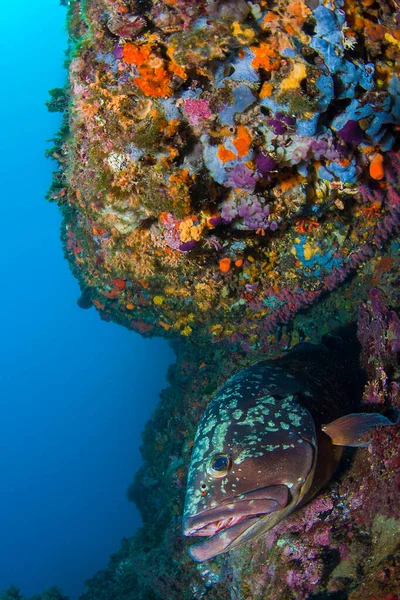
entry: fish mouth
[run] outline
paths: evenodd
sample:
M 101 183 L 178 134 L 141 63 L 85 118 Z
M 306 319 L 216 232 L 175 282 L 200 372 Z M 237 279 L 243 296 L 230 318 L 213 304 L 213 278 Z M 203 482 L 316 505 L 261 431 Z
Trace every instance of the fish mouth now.
M 207 560 L 240 544 L 246 540 L 239 541 L 249 529 L 254 529 L 261 518 L 275 512 L 281 511 L 289 503 L 289 488 L 285 485 L 277 485 L 260 489 L 229 499 L 215 508 L 204 511 L 196 515 L 185 517 L 183 525 L 183 532 L 185 536 L 211 536 L 206 540 L 189 548 L 189 553 L 193 560 L 200 562 Z M 245 539 L 251 539 L 257 532 L 252 535 L 248 535 Z

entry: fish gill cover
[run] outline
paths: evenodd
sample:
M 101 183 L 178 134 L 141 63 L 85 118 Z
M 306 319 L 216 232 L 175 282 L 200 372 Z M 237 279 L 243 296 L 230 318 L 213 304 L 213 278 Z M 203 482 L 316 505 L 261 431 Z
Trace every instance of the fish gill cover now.
M 143 436 L 143 465 L 128 492 L 142 514 L 144 527 L 111 558 L 109 566 L 88 582 L 82 599 L 301 599 L 311 598 L 396 600 L 400 586 L 399 521 L 399 426 L 376 432 L 369 448 L 357 451 L 350 466 L 316 499 L 265 536 L 197 568 L 186 554 L 188 544 L 180 534 L 184 489 L 195 429 L 214 391 L 233 373 L 268 352 L 269 358 L 302 339 L 318 341 L 323 332 L 356 317 L 360 297 L 359 339 L 368 380 L 363 401 L 368 406 L 388 409 L 400 404 L 397 379 L 398 321 L 386 305 L 398 306 L 398 235 L 400 228 L 400 158 L 398 136 L 400 121 L 400 49 L 399 8 L 394 0 L 328 2 L 293 0 L 217 1 L 159 0 L 73 0 L 68 2 L 69 80 L 64 90 L 52 90 L 49 109 L 65 111 L 63 125 L 48 154 L 59 162 L 47 198 L 58 203 L 63 215 L 62 235 L 66 256 L 82 288 L 81 308 L 96 307 L 102 319 L 114 321 L 144 335 L 169 336 L 178 351 L 177 363 L 170 371 L 170 384 Z

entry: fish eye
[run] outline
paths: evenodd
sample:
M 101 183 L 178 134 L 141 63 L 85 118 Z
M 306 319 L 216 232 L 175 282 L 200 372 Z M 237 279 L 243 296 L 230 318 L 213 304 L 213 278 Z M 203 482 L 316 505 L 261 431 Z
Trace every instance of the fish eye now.
M 221 478 L 226 476 L 229 471 L 231 467 L 231 461 L 230 457 L 224 454 L 216 454 L 211 460 L 208 468 L 208 472 L 211 477 L 217 478 Z

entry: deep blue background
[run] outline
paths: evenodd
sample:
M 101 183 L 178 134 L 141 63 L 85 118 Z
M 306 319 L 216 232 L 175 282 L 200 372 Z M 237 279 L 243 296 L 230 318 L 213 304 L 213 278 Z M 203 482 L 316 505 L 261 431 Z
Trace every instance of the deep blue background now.
M 93 308 L 85 312 L 76 306 L 79 289 L 63 258 L 59 236 L 60 216 L 57 208 L 43 199 L 50 182 L 53 163 L 44 158 L 46 142 L 58 129 L 61 116 L 48 113 L 44 104 L 48 96 L 47 89 L 62 85 L 65 77 L 62 67 L 66 44 L 65 11 L 56 0 L 22 1 L 1 4 L 0 35 L 0 183 L 1 278 L 0 383 L 0 591 L 14 582 L 26 596 L 38 593 L 51 584 L 57 584 L 74 599 L 81 593 L 84 580 L 106 565 L 109 554 L 117 550 L 121 537 L 131 535 L 140 522 L 135 507 L 126 500 L 125 491 L 141 461 L 138 450 L 141 430 L 158 401 L 158 393 L 164 385 L 167 367 L 174 355 L 163 340 L 146 340 L 115 325 L 102 322 Z

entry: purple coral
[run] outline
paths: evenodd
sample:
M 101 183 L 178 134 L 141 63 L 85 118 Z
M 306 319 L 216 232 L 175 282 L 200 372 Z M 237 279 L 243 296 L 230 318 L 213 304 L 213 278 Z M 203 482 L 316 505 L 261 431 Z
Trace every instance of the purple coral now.
M 322 158 L 324 158 L 331 161 L 340 158 L 340 155 L 333 143 L 333 139 L 329 136 L 325 135 L 318 138 L 311 139 L 309 148 L 313 155 L 315 160 L 319 160 Z
M 234 167 L 229 176 L 226 183 L 227 187 L 237 188 L 250 191 L 253 191 L 257 181 L 258 177 L 249 167 L 242 162 Z
M 229 223 L 239 216 L 242 220 L 243 228 L 250 230 L 267 229 L 275 230 L 278 226 L 277 222 L 269 220 L 270 210 L 270 205 L 261 203 L 259 198 L 254 195 L 245 195 L 240 200 L 232 199 L 223 203 L 221 209 L 221 217 L 225 223 Z
M 194 240 L 190 240 L 188 241 L 183 243 L 179 245 L 178 249 L 182 252 L 188 252 L 194 248 L 197 244 L 198 242 Z
M 230 223 L 237 217 L 238 213 L 236 202 L 234 200 L 231 200 L 223 202 L 221 209 L 221 215 L 222 221 L 225 225 L 226 224 Z
M 114 55 L 116 59 L 122 59 L 123 55 L 123 48 L 120 44 L 116 43 L 114 47 Z
M 357 145 L 363 142 L 365 138 L 364 133 L 356 120 L 348 120 L 346 124 L 337 132 L 343 141 L 350 144 Z
M 238 208 L 238 215 L 243 218 L 245 227 L 252 230 L 263 229 L 267 229 L 269 225 L 267 218 L 270 212 L 270 208 L 269 205 L 262 205 L 256 196 L 251 196 L 243 200 Z
M 282 113 L 277 113 L 274 119 L 268 119 L 267 124 L 273 131 L 277 135 L 284 135 L 294 128 L 295 124 L 295 120 L 292 118 L 287 116 Z
M 276 170 L 278 165 L 276 160 L 265 152 L 262 152 L 256 156 L 255 161 L 257 169 L 262 175 L 266 174 Z

